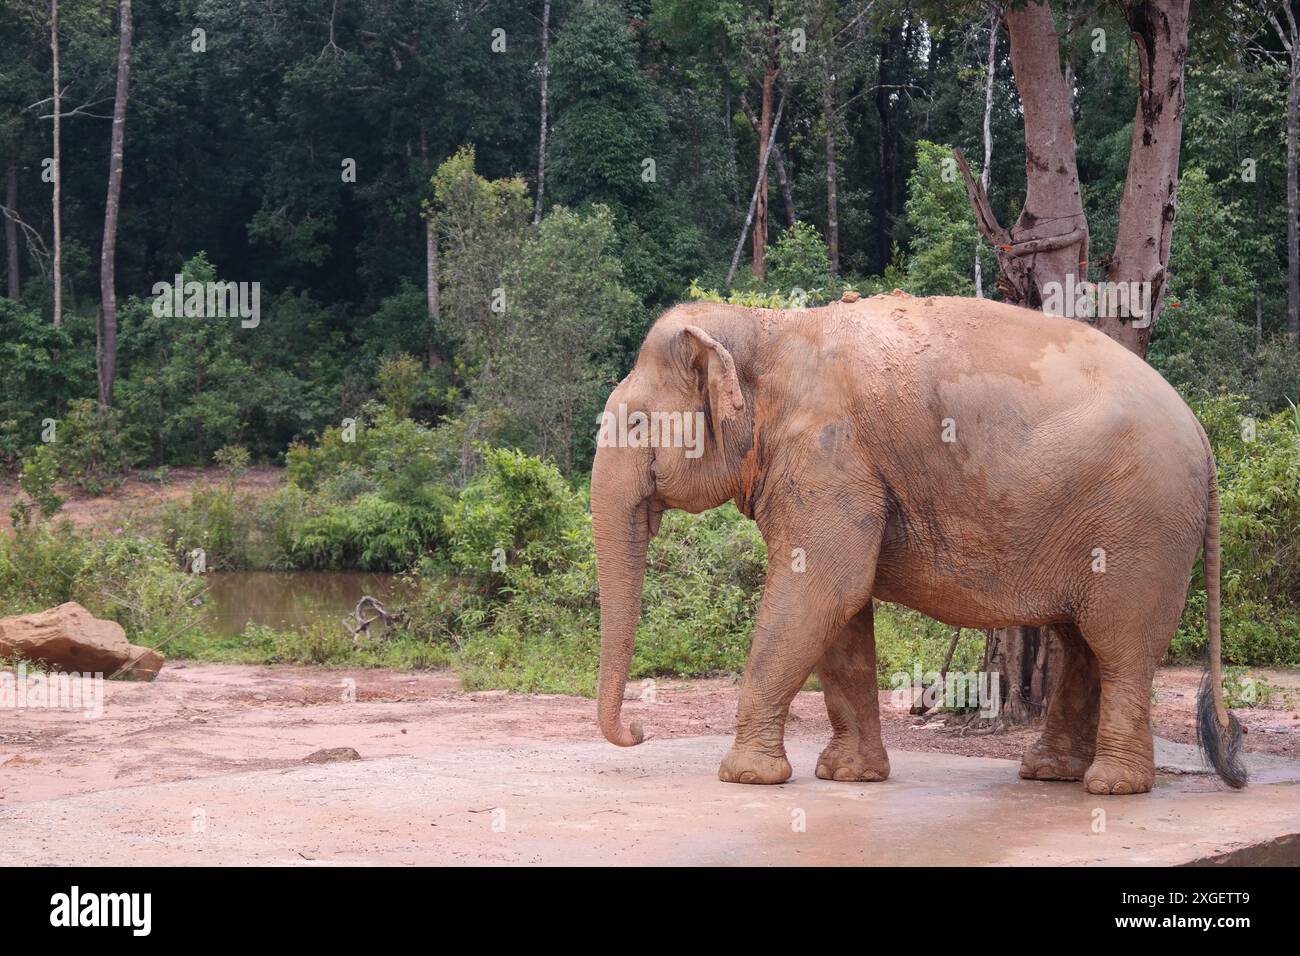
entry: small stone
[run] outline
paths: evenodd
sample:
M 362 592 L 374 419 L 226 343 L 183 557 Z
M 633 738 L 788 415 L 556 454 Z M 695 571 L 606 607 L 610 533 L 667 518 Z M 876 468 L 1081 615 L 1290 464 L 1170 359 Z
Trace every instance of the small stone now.
M 351 761 L 361 759 L 359 753 L 352 747 L 339 747 L 337 748 L 327 748 L 316 751 L 304 758 L 303 763 L 319 764 Z

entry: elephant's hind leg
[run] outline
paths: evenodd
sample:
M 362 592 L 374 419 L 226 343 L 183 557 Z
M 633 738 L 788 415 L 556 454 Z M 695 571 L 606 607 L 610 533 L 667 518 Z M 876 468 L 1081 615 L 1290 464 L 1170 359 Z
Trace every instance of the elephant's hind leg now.
M 843 629 L 826 651 L 815 670 L 823 686 L 825 701 L 833 732 L 832 739 L 818 759 L 816 773 L 819 778 L 840 781 L 883 781 L 888 777 L 890 769 L 887 755 L 881 739 L 872 602 L 868 603 Z
M 1086 789 L 1092 794 L 1131 794 L 1147 792 L 1153 787 L 1155 774 L 1152 731 L 1150 723 L 1151 692 L 1156 668 L 1171 639 L 1177 624 L 1177 617 L 1170 613 L 1148 613 L 1144 616 L 1135 615 L 1123 624 L 1113 623 L 1108 627 L 1081 621 L 1081 631 L 1098 659 L 1101 689 L 1096 754 L 1083 779 Z M 1110 621 L 1125 621 L 1123 615 L 1115 615 Z
M 1100 674 L 1097 660 L 1074 624 L 1053 625 L 1052 630 L 1062 649 L 1059 679 L 1048 706 L 1044 731 L 1039 740 L 1024 754 L 1019 776 L 1026 779 L 1073 781 L 1081 780 L 1095 758 L 1100 702 Z

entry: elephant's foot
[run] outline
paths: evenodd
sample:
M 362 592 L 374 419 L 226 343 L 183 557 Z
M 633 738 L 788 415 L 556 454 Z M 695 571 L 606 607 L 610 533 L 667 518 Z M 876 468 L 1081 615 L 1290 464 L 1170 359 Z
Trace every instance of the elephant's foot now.
M 1020 778 L 1050 781 L 1077 781 L 1083 778 L 1093 760 L 1092 753 L 1080 753 L 1078 748 L 1053 744 L 1042 738 L 1031 747 L 1023 756 L 1019 774 Z
M 1146 766 L 1139 769 L 1132 762 L 1126 763 L 1112 757 L 1098 757 L 1087 770 L 1083 779 L 1085 787 L 1089 793 L 1101 795 L 1115 795 L 1145 793 L 1152 789 L 1154 782 L 1154 764 L 1150 761 L 1145 761 Z
M 752 784 L 782 784 L 792 776 L 792 767 L 783 752 L 776 756 L 753 750 L 744 750 L 733 746 L 720 765 L 719 778 L 722 782 Z
M 822 779 L 839 781 L 876 782 L 888 779 L 890 767 L 887 755 L 883 748 L 864 748 L 851 742 L 832 741 L 817 759 L 816 776 Z

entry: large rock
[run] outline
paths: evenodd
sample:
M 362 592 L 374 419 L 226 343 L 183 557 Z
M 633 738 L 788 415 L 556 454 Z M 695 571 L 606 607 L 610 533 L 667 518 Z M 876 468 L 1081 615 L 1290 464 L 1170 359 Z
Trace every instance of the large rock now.
M 18 657 L 31 661 L 45 661 L 50 668 L 68 672 L 97 673 L 137 680 L 153 680 L 165 659 L 158 651 L 128 643 L 124 629 L 115 622 L 97 618 L 76 602 L 69 602 L 40 613 L 0 618 L 0 657 Z

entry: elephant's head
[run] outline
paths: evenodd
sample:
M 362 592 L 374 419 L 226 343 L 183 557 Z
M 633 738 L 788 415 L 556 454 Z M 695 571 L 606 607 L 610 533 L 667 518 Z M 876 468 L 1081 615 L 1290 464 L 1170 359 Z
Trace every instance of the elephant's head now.
M 697 513 L 720 505 L 739 494 L 741 463 L 751 448 L 753 431 L 752 393 L 746 382 L 742 325 L 689 307 L 664 316 L 651 331 L 631 372 L 610 395 L 602 417 L 592 476 L 592 512 L 597 556 L 601 617 L 601 659 L 598 695 L 598 720 L 605 738 L 619 746 L 634 746 L 644 738 L 639 723 L 627 728 L 619 716 L 639 622 L 648 543 L 658 530 L 662 511 L 673 507 Z

